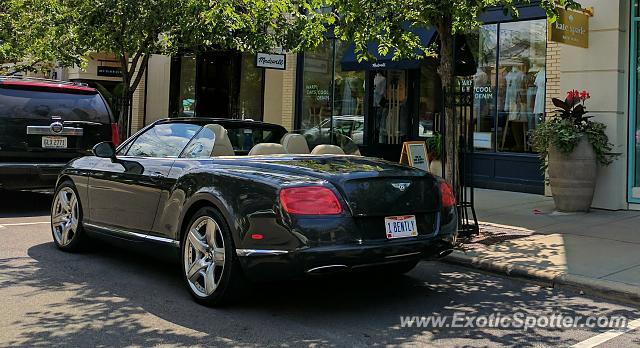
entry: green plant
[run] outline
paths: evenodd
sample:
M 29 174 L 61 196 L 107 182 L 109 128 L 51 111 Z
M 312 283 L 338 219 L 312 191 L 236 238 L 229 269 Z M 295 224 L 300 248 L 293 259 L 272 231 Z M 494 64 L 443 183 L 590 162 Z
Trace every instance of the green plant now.
M 437 132 L 434 132 L 433 136 L 427 140 L 427 146 L 428 158 L 430 162 L 436 160 L 441 160 L 442 155 L 443 143 L 443 139 L 441 134 Z
M 618 155 L 611 153 L 613 146 L 609 141 L 608 137 L 605 132 L 607 126 L 599 122 L 590 121 L 591 116 L 584 116 L 587 112 L 585 108 L 585 103 L 590 97 L 589 93 L 585 91 L 580 92 L 576 90 L 572 90 L 567 93 L 567 98 L 563 101 L 556 98 L 552 99 L 554 105 L 560 109 L 556 110 L 558 117 L 551 118 L 542 123 L 536 128 L 533 140 L 534 148 L 540 155 L 540 157 L 543 161 L 543 168 L 546 169 L 546 159 L 551 145 L 555 146 L 560 152 L 567 154 L 572 152 L 582 137 L 585 135 L 595 151 L 598 162 L 603 165 L 608 165 L 612 163 Z

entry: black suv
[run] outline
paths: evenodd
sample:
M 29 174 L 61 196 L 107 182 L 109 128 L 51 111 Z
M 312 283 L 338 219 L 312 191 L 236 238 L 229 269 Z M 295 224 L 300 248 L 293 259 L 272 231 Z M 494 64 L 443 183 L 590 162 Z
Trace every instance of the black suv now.
M 96 143 L 107 141 L 119 142 L 118 129 L 113 116 L 105 100 L 97 90 L 80 83 L 28 78 L 0 77 L 0 189 L 53 189 L 58 173 L 70 159 L 89 154 Z

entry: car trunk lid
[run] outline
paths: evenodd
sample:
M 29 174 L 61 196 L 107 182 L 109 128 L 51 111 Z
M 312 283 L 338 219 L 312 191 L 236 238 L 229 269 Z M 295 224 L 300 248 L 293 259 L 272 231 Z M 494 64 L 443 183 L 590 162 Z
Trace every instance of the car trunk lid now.
M 353 215 L 357 217 L 372 216 L 388 216 L 437 212 L 439 208 L 439 193 L 435 177 L 424 171 L 377 159 L 351 156 L 305 156 L 283 159 L 260 160 L 269 166 L 287 166 L 287 172 L 293 171 L 309 176 L 326 180 L 334 185 L 346 202 Z

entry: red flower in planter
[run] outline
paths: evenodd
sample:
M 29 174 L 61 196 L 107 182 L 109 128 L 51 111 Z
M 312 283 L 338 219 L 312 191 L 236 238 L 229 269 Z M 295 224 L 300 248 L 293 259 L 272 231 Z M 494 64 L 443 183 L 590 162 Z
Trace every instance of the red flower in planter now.
M 590 94 L 585 89 L 581 92 L 577 90 L 569 90 L 565 102 L 556 98 L 552 98 L 553 104 L 560 109 L 557 110 L 559 116 L 564 120 L 568 120 L 574 124 L 579 125 L 584 121 L 586 121 L 592 116 L 584 116 L 587 112 L 583 103 L 590 98 Z
M 580 94 L 580 98 L 582 102 L 587 101 L 585 100 L 590 99 L 590 94 L 585 90 L 583 90 Z

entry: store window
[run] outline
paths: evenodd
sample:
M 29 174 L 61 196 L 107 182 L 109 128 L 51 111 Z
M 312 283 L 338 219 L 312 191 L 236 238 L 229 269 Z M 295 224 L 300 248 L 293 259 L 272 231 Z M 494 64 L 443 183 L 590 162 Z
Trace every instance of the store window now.
M 347 43 L 336 40 L 329 39 L 314 51 L 304 52 L 303 76 L 302 76 L 300 133 L 304 134 L 311 149 L 318 144 L 335 144 L 345 148 L 363 144 L 364 131 L 365 71 L 347 71 L 342 69 L 341 62 L 347 51 L 353 47 Z
M 497 88 L 496 84 L 498 43 L 498 24 L 484 25 L 479 29 L 477 37 L 467 41 L 478 43 L 474 50 L 475 55 L 474 57 L 477 64 L 477 69 L 474 79 L 474 110 L 475 122 L 474 143 L 476 151 L 494 151 L 496 142 L 495 129 L 496 101 L 496 92 Z
M 365 71 L 343 71 L 340 63 L 348 49 L 352 49 L 352 46 L 342 41 L 335 41 L 334 78 L 332 112 L 332 127 L 334 135 L 334 142 L 342 142 L 350 140 L 359 145 L 363 144 L 364 126 Z
M 500 23 L 500 42 L 498 68 L 498 84 L 500 91 L 498 98 L 498 151 L 519 152 L 533 152 L 531 141 L 532 135 L 537 125 L 543 118 L 545 102 L 546 21 L 546 20 Z
M 318 144 L 323 144 L 330 143 L 332 106 L 333 55 L 334 44 L 334 40 L 327 40 L 315 50 L 304 53 L 304 59 L 302 84 L 300 132 L 304 134 L 311 148 Z
M 533 152 L 531 141 L 534 130 L 544 117 L 545 98 L 546 28 L 546 19 L 485 25 L 481 27 L 475 38 L 474 53 L 478 67 L 474 79 L 474 112 L 476 120 L 474 138 L 476 151 L 489 151 L 529 153 Z

